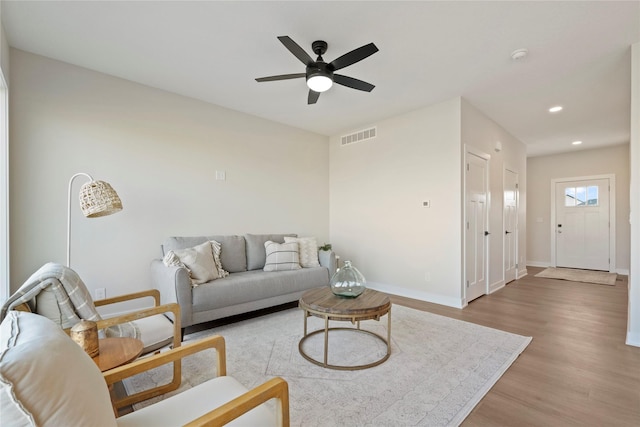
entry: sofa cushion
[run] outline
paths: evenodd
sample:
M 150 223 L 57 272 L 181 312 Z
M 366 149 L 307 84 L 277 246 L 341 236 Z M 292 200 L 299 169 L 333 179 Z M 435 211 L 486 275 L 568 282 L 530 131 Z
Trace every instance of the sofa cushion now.
M 21 426 L 87 426 L 92 425 L 117 426 L 110 402 L 109 392 L 101 372 L 91 358 L 52 321 L 40 315 L 24 312 L 10 311 L 0 325 L 0 410 L 2 425 Z
M 285 243 L 294 242 L 298 242 L 299 256 L 299 260 L 301 267 L 305 268 L 316 267 L 320 266 L 318 254 L 318 249 L 317 242 L 315 237 L 301 237 L 303 238 L 284 236 Z
M 247 270 L 253 270 L 264 269 L 266 257 L 265 246 L 265 242 L 270 241 L 277 243 L 284 243 L 284 236 L 293 237 L 297 237 L 297 234 L 265 234 L 261 235 L 247 234 L 243 237 L 245 237 L 246 244 Z
M 297 242 L 283 243 L 277 243 L 270 241 L 265 242 L 266 260 L 263 270 L 266 272 L 296 270 L 301 268 L 299 261 L 299 251 Z
M 220 243 L 221 247 L 221 251 L 220 258 L 223 269 L 231 273 L 239 272 L 247 270 L 247 261 L 245 247 L 245 237 L 234 235 L 223 236 L 219 235 L 214 235 L 210 236 L 184 237 L 170 237 L 162 244 L 163 256 L 170 250 L 189 248 L 203 243 L 209 240 L 214 240 Z

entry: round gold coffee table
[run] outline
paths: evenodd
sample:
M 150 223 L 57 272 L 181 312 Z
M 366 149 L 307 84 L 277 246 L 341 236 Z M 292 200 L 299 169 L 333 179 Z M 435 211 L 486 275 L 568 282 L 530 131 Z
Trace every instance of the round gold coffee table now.
M 299 301 L 299 306 L 304 312 L 304 335 L 299 343 L 299 352 L 307 360 L 319 366 L 332 369 L 343 370 L 353 370 L 364 369 L 379 365 L 388 359 L 391 353 L 391 301 L 386 294 L 367 288 L 361 295 L 355 298 L 347 298 L 334 295 L 328 285 L 326 287 L 312 289 L 304 293 Z M 371 363 L 353 366 L 333 365 L 328 363 L 328 343 L 329 331 L 344 330 L 372 335 L 387 345 L 387 353 L 380 359 Z M 324 332 L 324 361 L 319 361 L 309 356 L 303 349 L 304 342 L 310 337 Z M 383 315 L 387 315 L 387 337 L 385 338 L 371 331 L 360 329 L 360 322 L 366 320 L 379 320 Z M 325 328 L 308 333 L 307 328 L 307 320 L 311 315 L 325 320 Z M 350 321 L 358 326 L 356 328 L 334 327 L 329 328 L 329 321 Z

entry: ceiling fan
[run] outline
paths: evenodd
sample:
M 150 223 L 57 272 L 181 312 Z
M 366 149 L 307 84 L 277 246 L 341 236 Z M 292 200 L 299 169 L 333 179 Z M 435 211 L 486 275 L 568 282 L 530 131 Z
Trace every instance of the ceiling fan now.
M 321 93 L 329 89 L 334 82 L 344 86 L 363 91 L 370 92 L 375 86 L 369 83 L 333 72 L 358 62 L 377 52 L 378 49 L 373 42 L 353 50 L 328 63 L 323 60 L 322 56 L 327 50 L 327 42 L 318 40 L 312 43 L 312 50 L 319 57 L 314 61 L 297 43 L 287 36 L 279 36 L 278 38 L 284 46 L 306 66 L 306 73 L 288 74 L 257 78 L 256 82 L 263 82 L 292 79 L 305 77 L 309 89 L 308 104 L 315 104 Z

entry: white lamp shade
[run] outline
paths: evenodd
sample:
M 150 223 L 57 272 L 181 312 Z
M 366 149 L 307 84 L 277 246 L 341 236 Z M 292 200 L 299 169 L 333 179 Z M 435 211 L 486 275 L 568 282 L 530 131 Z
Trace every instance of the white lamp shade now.
M 319 74 L 311 76 L 307 80 L 307 84 L 310 89 L 315 92 L 322 92 L 326 91 L 331 87 L 333 83 L 332 79 L 324 75 Z

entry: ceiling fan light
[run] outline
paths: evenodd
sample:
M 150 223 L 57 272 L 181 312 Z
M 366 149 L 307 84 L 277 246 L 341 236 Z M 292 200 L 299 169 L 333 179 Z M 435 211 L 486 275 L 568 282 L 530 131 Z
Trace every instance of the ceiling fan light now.
M 331 78 L 321 73 L 310 75 L 307 79 L 307 85 L 312 91 L 320 93 L 326 91 L 331 88 L 333 82 Z

